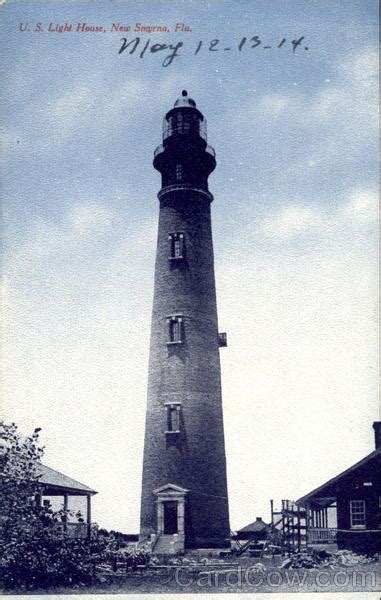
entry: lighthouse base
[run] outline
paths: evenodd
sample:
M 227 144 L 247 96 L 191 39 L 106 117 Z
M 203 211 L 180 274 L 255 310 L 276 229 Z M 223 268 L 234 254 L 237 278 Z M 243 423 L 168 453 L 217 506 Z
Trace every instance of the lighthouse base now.
M 230 539 L 221 539 L 221 537 L 207 536 L 202 535 L 202 529 L 197 534 L 186 521 L 189 516 L 189 504 L 191 494 L 189 490 L 172 483 L 169 483 L 154 490 L 153 494 L 156 498 L 156 526 L 141 532 L 139 543 L 147 544 L 150 548 L 151 553 L 157 555 L 170 555 L 183 554 L 187 551 L 199 550 L 222 549 L 230 547 Z
M 192 544 L 186 546 L 184 536 L 177 534 L 170 535 L 160 534 L 152 534 L 150 539 L 145 541 L 150 547 L 152 555 L 159 556 L 165 556 L 186 555 L 190 557 L 218 557 L 222 550 L 229 550 L 231 546 L 230 540 L 226 540 L 223 544 L 219 543 L 209 543 L 205 540 L 200 541 L 200 543 L 193 542 Z
M 180 555 L 184 554 L 184 536 L 179 536 L 178 534 L 168 535 L 162 534 L 158 536 L 153 536 L 152 551 L 151 549 L 153 555 L 169 556 Z

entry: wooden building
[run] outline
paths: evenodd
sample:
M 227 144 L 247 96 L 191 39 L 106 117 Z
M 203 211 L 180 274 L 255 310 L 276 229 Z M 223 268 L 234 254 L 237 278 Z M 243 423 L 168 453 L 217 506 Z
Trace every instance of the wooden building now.
M 371 453 L 341 473 L 297 500 L 297 504 L 306 508 L 308 515 L 307 531 L 309 541 L 313 543 L 323 542 L 334 537 L 339 549 L 348 549 L 365 554 L 379 552 L 381 548 L 381 519 L 380 515 L 381 501 L 381 449 L 380 430 L 381 422 L 376 422 L 372 425 L 375 431 L 376 449 Z M 337 521 L 337 528 L 329 528 L 327 515 L 330 507 L 336 507 Z

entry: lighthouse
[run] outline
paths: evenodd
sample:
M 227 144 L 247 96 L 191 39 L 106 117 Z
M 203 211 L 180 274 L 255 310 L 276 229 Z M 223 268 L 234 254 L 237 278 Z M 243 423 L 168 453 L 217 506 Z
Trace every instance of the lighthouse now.
M 153 552 L 160 554 L 175 554 L 189 548 L 220 548 L 228 545 L 230 536 L 219 349 L 226 344 L 226 334 L 219 333 L 218 327 L 211 220 L 211 205 L 213 197 L 208 188 L 208 177 L 216 166 L 215 150 L 207 144 L 206 121 L 185 89 L 163 120 L 163 142 L 155 149 L 153 165 L 161 174 L 161 188 L 158 194 L 159 218 L 151 330 L 141 503 L 140 539 L 150 541 Z

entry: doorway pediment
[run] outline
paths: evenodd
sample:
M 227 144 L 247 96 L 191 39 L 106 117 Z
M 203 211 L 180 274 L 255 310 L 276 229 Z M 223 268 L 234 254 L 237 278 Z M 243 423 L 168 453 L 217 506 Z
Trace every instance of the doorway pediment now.
M 189 490 L 181 487 L 174 484 L 168 483 L 154 490 L 153 489 L 153 493 L 159 497 L 163 496 L 167 496 L 169 495 L 172 497 L 184 497 L 189 491 Z

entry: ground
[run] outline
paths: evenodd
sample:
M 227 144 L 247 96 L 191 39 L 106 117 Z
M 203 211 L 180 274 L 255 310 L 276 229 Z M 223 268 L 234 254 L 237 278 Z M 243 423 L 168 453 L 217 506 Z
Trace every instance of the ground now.
M 234 562 L 215 568 L 206 565 L 196 570 L 185 566 L 142 570 L 125 574 L 107 576 L 99 584 L 89 587 L 48 589 L 48 593 L 107 593 L 111 594 L 140 593 L 180 593 L 273 592 L 355 592 L 381 591 L 380 562 L 331 568 L 307 569 L 281 569 L 277 564 L 279 560 L 266 559 L 261 561 L 263 567 L 257 567 L 259 561 L 251 558 Z

